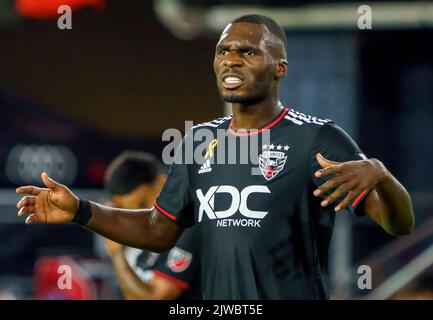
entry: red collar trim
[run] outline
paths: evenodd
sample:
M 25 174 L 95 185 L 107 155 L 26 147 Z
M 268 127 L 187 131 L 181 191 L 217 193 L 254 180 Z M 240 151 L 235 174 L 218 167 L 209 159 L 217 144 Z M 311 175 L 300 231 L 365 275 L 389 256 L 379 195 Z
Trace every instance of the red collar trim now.
M 230 122 L 229 127 L 229 132 L 234 135 L 239 136 L 246 136 L 258 134 L 263 131 L 269 129 L 274 126 L 280 121 L 282 120 L 284 116 L 288 113 L 288 109 L 286 108 L 284 108 L 284 109 L 278 117 L 269 124 L 262 128 L 258 130 L 250 132 L 245 132 L 239 133 L 232 129 L 232 124 L 233 118 Z

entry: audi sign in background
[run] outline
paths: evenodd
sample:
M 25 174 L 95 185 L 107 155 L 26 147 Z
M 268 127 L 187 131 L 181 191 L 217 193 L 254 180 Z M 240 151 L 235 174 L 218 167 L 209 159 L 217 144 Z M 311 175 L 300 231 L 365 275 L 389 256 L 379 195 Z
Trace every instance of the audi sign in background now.
M 45 171 L 62 183 L 79 188 L 101 188 L 105 169 L 112 158 L 125 149 L 131 149 L 146 150 L 159 156 L 162 149 L 162 142 L 156 138 L 120 138 L 47 110 L 44 105 L 35 103 L 19 97 L 14 94 L 6 93 L 0 90 L 0 126 L 2 130 L 0 137 L 0 187 L 14 187 L 24 184 L 41 184 L 40 173 Z
M 68 147 L 61 145 L 15 145 L 10 151 L 7 158 L 5 166 L 6 177 L 13 183 L 18 184 L 38 184 L 40 181 L 40 173 L 44 171 L 48 173 L 54 180 L 62 181 L 66 184 L 70 185 L 74 183 L 77 177 L 77 161 L 75 156 Z

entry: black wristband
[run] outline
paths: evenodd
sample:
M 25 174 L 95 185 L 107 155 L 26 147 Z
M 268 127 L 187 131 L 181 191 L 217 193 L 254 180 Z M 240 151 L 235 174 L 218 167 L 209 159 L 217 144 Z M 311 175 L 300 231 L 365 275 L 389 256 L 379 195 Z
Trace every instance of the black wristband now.
M 80 199 L 79 203 L 79 207 L 77 211 L 75 216 L 72 221 L 84 226 L 85 226 L 90 219 L 92 215 L 91 206 L 89 201 Z

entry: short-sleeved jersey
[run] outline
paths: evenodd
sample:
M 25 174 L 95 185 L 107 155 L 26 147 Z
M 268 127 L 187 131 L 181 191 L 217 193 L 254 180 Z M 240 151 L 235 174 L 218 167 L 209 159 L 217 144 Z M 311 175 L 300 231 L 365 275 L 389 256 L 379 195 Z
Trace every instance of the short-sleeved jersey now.
M 334 206 L 320 207 L 321 198 L 314 197 L 313 191 L 328 179 L 317 179 L 314 174 L 320 167 L 316 160 L 316 154 L 320 152 L 327 159 L 337 161 L 359 160 L 365 157 L 350 136 L 329 120 L 323 120 L 285 108 L 276 119 L 259 130 L 243 133 L 235 132 L 231 127 L 231 116 L 193 127 L 177 150 L 176 161 L 172 164 L 167 181 L 154 205 L 160 213 L 185 228 L 196 224 L 200 237 L 199 246 L 202 265 L 203 299 L 326 299 L 328 295 L 324 279 L 327 269 L 328 251 L 335 218 Z M 190 142 L 196 148 L 202 148 L 202 141 L 195 141 L 194 134 L 202 129 L 213 131 L 215 139 L 204 149 L 207 153 L 203 163 L 188 164 L 179 160 Z M 247 145 L 258 144 L 254 156 L 241 159 L 245 152 L 242 148 L 248 139 Z M 365 191 L 351 205 L 349 209 L 352 213 L 365 196 Z M 230 156 L 236 153 L 236 160 L 228 163 Z M 226 132 L 226 136 L 221 138 L 221 132 Z M 224 156 L 226 161 L 219 161 Z
M 185 291 L 178 300 L 195 300 L 202 299 L 201 277 L 200 266 L 200 260 L 198 252 L 197 239 L 197 234 L 193 228 L 184 232 L 177 242 L 175 247 L 168 251 L 160 254 L 148 251 L 135 249 L 129 253 L 128 262 L 143 282 L 147 282 L 153 277 L 160 277 L 173 283 Z M 134 256 L 134 252 L 138 252 Z

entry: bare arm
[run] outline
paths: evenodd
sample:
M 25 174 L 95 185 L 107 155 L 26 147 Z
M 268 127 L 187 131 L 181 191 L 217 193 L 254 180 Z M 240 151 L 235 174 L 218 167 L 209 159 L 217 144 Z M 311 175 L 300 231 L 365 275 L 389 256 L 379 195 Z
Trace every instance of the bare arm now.
M 411 233 L 414 227 L 415 219 L 410 196 L 404 187 L 400 184 L 398 180 L 391 175 L 386 169 L 379 182 L 366 198 L 364 204 L 364 209 L 368 216 L 382 227 L 386 231 L 392 235 L 405 235 Z
M 85 227 L 99 234 L 116 242 L 129 246 L 156 252 L 167 251 L 173 247 L 184 230 L 173 222 L 166 218 L 154 208 L 150 209 L 132 210 L 112 208 L 91 202 L 92 215 Z
M 126 245 L 146 249 L 152 251 L 165 251 L 173 247 L 177 240 L 183 232 L 183 228 L 167 219 L 154 208 L 146 210 L 129 210 L 112 208 L 91 202 L 91 217 L 85 227 L 103 236 Z M 18 202 L 17 206 L 19 209 L 18 215 L 23 216 L 27 215 L 26 224 L 39 223 L 66 223 L 73 220 L 78 210 L 80 201 L 76 195 L 64 185 L 53 180 L 43 173 L 41 177 L 47 188 L 40 188 L 33 186 L 28 186 L 17 188 L 17 194 L 27 194 Z

